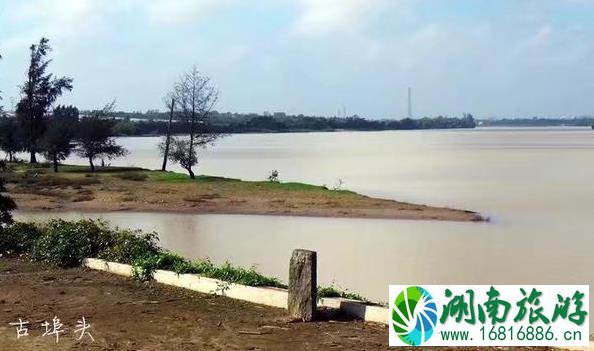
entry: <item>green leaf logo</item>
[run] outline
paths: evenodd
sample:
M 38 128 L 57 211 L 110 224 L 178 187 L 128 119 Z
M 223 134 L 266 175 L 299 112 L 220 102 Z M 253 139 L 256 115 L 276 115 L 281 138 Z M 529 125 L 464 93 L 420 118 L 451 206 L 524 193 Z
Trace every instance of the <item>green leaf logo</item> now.
M 413 346 L 419 346 L 426 342 L 432 336 L 437 320 L 437 310 L 436 305 L 430 293 L 421 287 L 415 286 L 411 286 L 401 292 L 397 297 L 392 308 L 392 326 L 396 334 L 405 344 Z

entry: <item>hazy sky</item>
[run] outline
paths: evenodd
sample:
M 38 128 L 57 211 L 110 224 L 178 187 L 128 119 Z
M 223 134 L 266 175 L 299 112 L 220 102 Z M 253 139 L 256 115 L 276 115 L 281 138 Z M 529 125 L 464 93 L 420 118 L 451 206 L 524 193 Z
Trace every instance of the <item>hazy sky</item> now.
M 286 111 L 290 113 L 333 115 L 344 106 L 348 113 L 380 118 L 406 116 L 406 87 L 413 87 L 413 115 L 454 115 L 470 112 L 480 117 L 499 116 L 554 116 L 594 114 L 594 0 L 185 0 L 0 0 L 0 53 L 5 57 L 0 63 L 0 83 L 5 105 L 18 96 L 17 86 L 23 81 L 27 64 L 28 46 L 43 36 L 49 37 L 53 46 L 51 71 L 74 78 L 74 91 L 61 99 L 61 103 L 73 103 L 82 108 L 94 108 L 116 97 L 119 110 L 163 109 L 161 98 L 180 74 L 194 64 L 213 78 L 222 93 L 217 110 L 239 112 Z

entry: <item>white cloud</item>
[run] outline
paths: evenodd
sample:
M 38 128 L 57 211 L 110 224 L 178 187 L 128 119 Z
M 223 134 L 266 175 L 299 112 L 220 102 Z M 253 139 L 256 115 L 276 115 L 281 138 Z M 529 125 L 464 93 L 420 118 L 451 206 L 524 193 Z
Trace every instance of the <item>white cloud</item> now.
M 6 50 L 16 49 L 22 50 L 23 45 L 27 47 L 32 43 L 38 41 L 41 36 L 49 37 L 53 42 L 72 43 L 86 34 L 91 34 L 100 31 L 106 24 L 105 18 L 109 13 L 120 9 L 132 1 L 122 0 L 108 4 L 100 0 L 31 0 L 29 1 L 21 2 L 10 8 L 6 12 L 7 21 L 12 25 L 18 25 L 22 23 L 28 23 L 26 29 L 13 36 L 6 39 L 3 44 Z
M 152 0 L 146 4 L 146 13 L 151 24 L 166 26 L 184 24 L 199 20 L 226 6 L 230 0 Z
M 311 35 L 329 34 L 337 32 L 350 32 L 359 30 L 366 25 L 368 20 L 380 11 L 386 0 L 297 0 L 303 9 L 303 13 L 298 19 L 294 29 L 298 34 Z

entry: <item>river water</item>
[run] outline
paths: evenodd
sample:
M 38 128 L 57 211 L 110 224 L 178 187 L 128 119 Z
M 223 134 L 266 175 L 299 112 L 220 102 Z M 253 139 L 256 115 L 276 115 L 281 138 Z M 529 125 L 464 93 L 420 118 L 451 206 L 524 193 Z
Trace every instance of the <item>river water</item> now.
M 120 226 L 159 231 L 163 246 L 191 258 L 210 258 L 217 263 L 227 261 L 244 266 L 255 265 L 260 272 L 287 280 L 290 252 L 297 247 L 318 251 L 318 276 L 321 284 L 333 283 L 378 301 L 387 301 L 388 284 L 594 284 L 594 132 L 588 128 L 549 128 L 531 129 L 479 128 L 471 130 L 257 134 L 233 135 L 219 141 L 215 147 L 202 152 L 197 173 L 257 180 L 264 180 L 272 169 L 278 169 L 282 181 L 299 181 L 332 186 L 342 179 L 344 188 L 375 196 L 435 205 L 444 205 L 478 211 L 492 219 L 490 223 L 453 223 L 449 222 L 222 215 L 202 215 L 139 213 L 109 213 L 86 215 L 105 218 Z M 159 168 L 161 163 L 156 148 L 159 138 L 119 138 L 132 153 L 125 159 L 113 161 L 113 165 L 123 165 Z M 41 218 L 49 215 L 20 213 L 20 218 Z M 80 213 L 64 213 L 51 216 L 80 217 Z M 84 160 L 73 158 L 67 162 L 85 164 Z

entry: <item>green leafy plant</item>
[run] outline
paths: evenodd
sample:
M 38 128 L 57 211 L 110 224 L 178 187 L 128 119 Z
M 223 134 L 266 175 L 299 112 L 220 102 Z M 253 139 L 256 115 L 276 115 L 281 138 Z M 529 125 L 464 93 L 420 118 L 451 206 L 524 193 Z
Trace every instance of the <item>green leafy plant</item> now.
M 122 230 L 117 228 L 111 232 L 111 245 L 99 253 L 97 257 L 103 259 L 127 264 L 131 264 L 138 260 L 150 256 L 158 255 L 162 250 L 158 247 L 158 237 L 156 233 L 144 233 L 139 230 Z
M 346 290 L 342 290 L 332 285 L 332 286 L 325 287 L 319 286 L 317 289 L 317 297 L 320 298 L 342 298 L 354 300 L 367 302 L 367 300 L 360 295 Z
M 57 220 L 51 220 L 42 227 L 42 234 L 35 243 L 32 253 L 32 257 L 36 260 L 43 261 L 63 267 L 72 267 L 80 265 L 85 257 L 95 257 L 101 252 L 105 250 L 113 244 L 113 237 L 110 230 L 104 221 L 84 220 L 70 222 L 59 219 Z
M 123 180 L 140 181 L 145 181 L 148 177 L 148 175 L 144 173 L 140 172 L 126 172 L 118 174 L 115 176 Z
M 6 228 L 0 230 L 0 253 L 5 254 L 22 254 L 31 252 L 32 249 L 36 241 L 42 234 L 41 230 L 34 224 L 30 223 L 22 223 L 18 222 Z
M 139 230 L 126 230 L 109 227 L 105 221 L 84 219 L 77 221 L 53 220 L 42 224 L 26 223 L 14 223 L 0 233 L 0 252 L 22 253 L 30 255 L 32 259 L 64 267 L 79 266 L 84 258 L 93 257 L 132 265 L 135 278 L 144 281 L 152 279 L 154 272 L 158 269 L 174 271 L 179 274 L 195 274 L 224 281 L 228 283 L 236 283 L 251 286 L 266 286 L 284 288 L 287 286 L 275 278 L 267 277 L 257 272 L 254 267 L 248 268 L 237 267 L 228 263 L 218 266 L 207 260 L 189 260 L 171 252 L 165 251 L 158 246 L 158 238 L 156 233 L 145 233 Z

